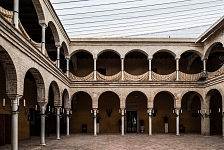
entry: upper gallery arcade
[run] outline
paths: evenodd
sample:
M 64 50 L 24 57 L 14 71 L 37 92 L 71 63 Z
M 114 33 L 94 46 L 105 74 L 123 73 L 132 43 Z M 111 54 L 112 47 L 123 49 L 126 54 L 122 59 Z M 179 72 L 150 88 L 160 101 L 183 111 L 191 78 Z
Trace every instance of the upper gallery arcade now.
M 223 87 L 224 71 L 224 16 L 197 38 L 109 38 L 103 39 L 69 38 L 49 0 L 0 0 L 0 106 L 0 119 L 5 120 L 0 123 L 6 128 L 10 125 L 11 129 L 5 129 L 5 132 L 0 134 L 6 141 L 11 131 L 11 137 L 12 149 L 18 149 L 18 140 L 35 135 L 40 136 L 40 144 L 45 145 L 45 134 L 56 133 L 56 138 L 60 139 L 60 133 L 92 132 L 95 136 L 99 133 L 120 133 L 124 135 L 128 132 L 141 132 L 140 122 L 144 122 L 144 132 L 149 134 L 165 132 L 164 122 L 169 124 L 168 132 L 178 134 L 184 131 L 179 129 L 183 127 L 185 132 L 196 133 L 204 135 L 217 134 L 224 136 L 223 114 L 224 106 L 223 101 L 224 91 Z

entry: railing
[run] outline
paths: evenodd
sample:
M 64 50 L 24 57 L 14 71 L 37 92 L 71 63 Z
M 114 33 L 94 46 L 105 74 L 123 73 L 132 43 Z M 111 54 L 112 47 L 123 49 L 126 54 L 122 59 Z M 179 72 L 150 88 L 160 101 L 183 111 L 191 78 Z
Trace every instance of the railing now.
M 76 81 L 93 81 L 94 73 L 93 72 L 88 75 L 84 77 L 78 77 L 70 73 L 70 79 Z
M 112 76 L 107 76 L 103 75 L 98 72 L 97 73 L 97 80 L 102 81 L 119 81 L 121 78 L 121 72 L 119 72 L 116 74 Z
M 207 78 L 212 78 L 218 76 L 222 74 L 224 74 L 224 65 L 222 65 L 219 69 L 213 72 L 207 72 Z
M 127 81 L 148 81 L 149 76 L 147 75 L 150 73 L 147 72 L 141 75 L 132 75 L 124 71 L 124 79 Z
M 22 22 L 21 24 L 20 19 L 18 24 L 19 26 L 19 31 L 29 40 L 41 51 L 41 43 L 36 43 L 38 42 L 33 41 L 27 33 L 22 25 Z M 12 24 L 13 24 L 13 11 L 10 11 L 5 9 L 0 6 L 0 14 L 8 21 Z
M 180 71 L 179 72 L 179 80 L 182 81 L 198 81 L 202 74 L 201 72 L 196 74 L 187 74 Z
M 165 75 L 161 75 L 154 72 L 152 72 L 152 80 L 159 81 L 175 81 L 176 79 L 176 72 L 170 73 L 172 74 Z

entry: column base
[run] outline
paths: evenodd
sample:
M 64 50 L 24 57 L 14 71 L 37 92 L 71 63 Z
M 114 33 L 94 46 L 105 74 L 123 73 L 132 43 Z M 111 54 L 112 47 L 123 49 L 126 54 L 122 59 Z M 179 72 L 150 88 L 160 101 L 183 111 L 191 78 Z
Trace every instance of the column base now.
M 177 134 L 175 135 L 180 136 L 180 134 Z
M 69 136 L 71 135 L 67 135 L 65 136 Z
M 152 134 L 149 134 L 149 136 L 152 136 Z
M 47 146 L 46 145 L 45 143 L 43 143 L 39 145 L 43 146 Z
M 56 140 L 60 140 L 60 138 L 56 138 Z
M 97 135 L 94 135 L 95 138 Z

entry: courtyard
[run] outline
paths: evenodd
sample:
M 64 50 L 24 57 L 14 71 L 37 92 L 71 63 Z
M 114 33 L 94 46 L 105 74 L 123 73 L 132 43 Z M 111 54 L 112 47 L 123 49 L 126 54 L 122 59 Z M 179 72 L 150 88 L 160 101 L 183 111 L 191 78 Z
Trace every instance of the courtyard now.
M 64 149 L 73 150 L 166 150 L 170 149 L 187 150 L 197 150 L 201 149 L 206 150 L 220 150 L 224 149 L 224 144 L 222 136 L 204 136 L 197 134 L 182 134 L 179 136 L 172 134 L 156 134 L 149 136 L 146 134 L 125 134 L 125 136 L 121 136 L 120 134 L 101 134 L 95 137 L 91 134 L 72 134 L 69 136 L 62 136 L 60 140 L 55 140 L 56 135 L 51 135 L 48 137 L 46 137 L 46 141 L 47 145 L 45 146 L 40 146 L 39 143 L 40 137 L 32 137 L 28 139 L 22 140 L 19 141 L 19 149 L 22 150 L 41 150 L 39 149 L 46 150 L 66 150 Z M 11 145 L 6 145 L 0 148 L 2 150 L 7 150 L 11 149 Z

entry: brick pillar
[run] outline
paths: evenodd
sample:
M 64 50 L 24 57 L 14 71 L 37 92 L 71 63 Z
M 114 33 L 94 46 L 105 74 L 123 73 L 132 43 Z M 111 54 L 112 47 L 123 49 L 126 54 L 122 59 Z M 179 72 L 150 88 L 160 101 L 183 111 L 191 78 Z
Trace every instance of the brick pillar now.
M 202 107 L 201 112 L 201 134 L 206 136 L 210 135 L 210 124 L 209 109 L 209 103 L 210 97 L 207 96 L 205 101 Z

